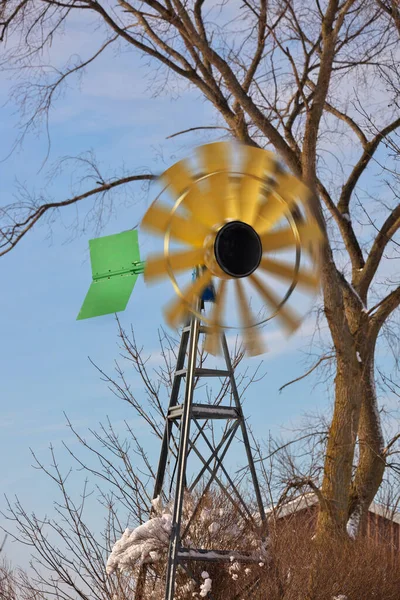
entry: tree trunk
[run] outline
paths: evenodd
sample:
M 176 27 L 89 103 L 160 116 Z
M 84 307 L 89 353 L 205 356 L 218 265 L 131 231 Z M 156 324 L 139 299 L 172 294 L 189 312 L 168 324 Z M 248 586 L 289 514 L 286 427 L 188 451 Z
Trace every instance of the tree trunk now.
M 369 354 L 373 354 L 363 363 L 362 384 L 362 400 L 358 432 L 359 450 L 359 459 L 351 490 L 349 502 L 349 518 L 355 517 L 356 528 L 354 534 L 365 534 L 367 525 L 368 509 L 376 494 L 382 482 L 386 464 L 384 449 L 384 441 L 378 408 L 374 376 L 373 349 L 369 349 Z
M 376 335 L 371 328 L 371 324 L 360 300 L 351 287 L 346 286 L 342 288 L 346 320 L 340 321 L 335 311 L 325 309 L 336 352 L 337 368 L 335 383 L 335 407 L 330 429 L 327 447 L 322 488 L 323 503 L 321 503 L 317 529 L 318 538 L 323 539 L 325 535 L 346 535 L 347 524 L 349 524 L 349 532 L 353 537 L 366 532 L 368 509 L 378 490 L 383 478 L 385 467 L 384 442 L 377 402 L 374 367 L 374 358 Z M 358 463 L 354 473 L 354 457 L 357 438 L 359 443 Z M 328 283 L 325 287 L 325 300 L 330 297 L 332 284 Z
M 345 535 L 348 517 L 349 501 L 349 495 L 351 486 L 353 461 L 361 408 L 360 378 L 360 367 L 355 352 L 349 352 L 348 348 L 346 354 L 337 352 L 337 369 L 335 381 L 335 406 L 329 433 L 325 460 L 323 481 L 321 490 L 324 501 L 320 507 L 317 529 L 317 537 L 322 539 L 326 536 L 339 535 Z

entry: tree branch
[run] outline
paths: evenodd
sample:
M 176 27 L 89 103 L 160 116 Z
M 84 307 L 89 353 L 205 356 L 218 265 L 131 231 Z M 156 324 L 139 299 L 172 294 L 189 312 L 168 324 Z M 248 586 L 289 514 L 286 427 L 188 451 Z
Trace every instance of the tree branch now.
M 399 307 L 400 303 L 400 286 L 398 286 L 375 307 L 377 309 L 371 314 L 370 329 L 370 335 L 372 341 L 376 340 L 380 329 L 390 315 L 395 309 Z
M 357 163 L 354 167 L 347 181 L 343 187 L 337 207 L 341 214 L 345 214 L 349 212 L 349 205 L 352 194 L 361 176 L 364 172 L 380 143 L 384 138 L 400 126 L 400 117 L 381 130 L 372 140 L 367 143 L 361 156 Z
M 329 355 L 325 355 L 319 358 L 318 360 L 307 372 L 300 376 L 288 382 L 279 388 L 279 392 L 281 393 L 283 389 L 305 378 L 313 372 L 323 361 L 328 360 L 329 360 L 335 357 L 334 353 Z
M 343 112 L 342 112 L 327 101 L 325 101 L 325 110 L 336 117 L 344 122 L 352 129 L 359 139 L 363 147 L 368 143 L 368 140 L 364 133 L 360 127 L 350 116 Z M 316 87 L 315 83 L 312 80 L 308 79 L 306 84 L 312 89 L 310 90 L 315 91 Z
M 205 57 L 218 69 L 228 88 L 243 108 L 253 120 L 255 124 L 271 143 L 282 155 L 295 173 L 300 174 L 300 166 L 297 158 L 295 154 L 279 132 L 258 108 L 253 100 L 244 90 L 227 62 L 209 45 L 205 41 L 198 33 L 194 27 L 187 12 L 181 2 L 176 0 L 176 4 L 178 8 L 179 15 L 190 33 L 193 41 Z
M 166 137 L 165 139 L 171 139 L 177 136 L 194 131 L 201 130 L 223 130 L 231 134 L 231 130 L 229 128 L 221 126 L 197 126 L 199 127 L 194 127 L 184 130 L 177 132 Z
M 311 106 L 308 112 L 305 127 L 302 160 L 303 171 L 307 184 L 314 188 L 316 175 L 316 148 L 320 123 L 328 92 L 335 52 L 335 44 L 346 14 L 356 0 L 347 0 L 339 11 L 339 2 L 336 0 L 330 0 L 327 7 L 326 12 L 322 20 L 322 49 L 319 72 L 315 92 Z
M 398 3 L 397 0 L 391 0 L 387 3 L 381 0 L 376 0 L 378 5 L 392 18 L 395 26 L 400 36 L 400 11 L 398 7 Z
M 388 443 L 384 449 L 383 453 L 385 457 L 389 456 L 390 455 L 390 451 L 391 449 L 400 438 L 400 433 L 397 433 Z
M 0 228 L 0 257 L 11 251 L 44 215 L 51 210 L 75 204 L 89 197 L 106 192 L 125 184 L 138 181 L 153 181 L 157 176 L 150 174 L 143 174 L 126 177 L 113 181 L 109 182 L 86 192 L 60 202 L 50 202 L 43 204 L 38 207 L 33 206 L 28 212 L 27 216 L 19 220 L 15 219 L 11 214 L 12 209 L 18 210 L 21 207 L 17 204 L 8 207 L 0 209 L 0 215 L 13 221 L 12 225 Z
M 356 288 L 361 298 L 366 302 L 367 293 L 372 280 L 379 266 L 384 250 L 394 235 L 400 228 L 400 202 L 398 205 L 386 219 L 374 241 L 368 256 L 367 260 L 358 280 Z

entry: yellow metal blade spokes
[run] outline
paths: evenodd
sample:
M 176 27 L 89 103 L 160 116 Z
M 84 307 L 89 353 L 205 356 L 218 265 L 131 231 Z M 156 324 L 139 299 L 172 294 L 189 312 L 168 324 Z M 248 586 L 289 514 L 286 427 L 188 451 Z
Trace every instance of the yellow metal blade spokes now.
M 270 230 L 283 216 L 288 209 L 284 202 L 280 201 L 275 195 L 269 194 L 265 202 L 261 206 L 255 221 L 255 228 L 260 237 L 266 232 Z
M 183 293 L 183 300 L 180 296 L 168 305 L 164 312 L 167 323 L 172 327 L 176 327 L 184 320 L 195 300 L 212 281 L 212 276 L 209 270 L 206 269 L 196 280 L 189 285 Z
M 253 147 L 246 147 L 245 156 L 242 172 L 250 175 L 243 175 L 240 181 L 239 192 L 239 199 L 241 214 L 241 220 L 254 226 L 261 201 L 261 191 L 264 185 L 264 181 L 260 181 L 254 177 L 264 178 L 265 174 L 274 174 L 278 164 L 274 156 L 270 153 L 264 150 Z
M 261 336 L 256 328 L 252 326 L 254 323 L 249 305 L 245 295 L 242 282 L 239 278 L 235 280 L 236 293 L 238 301 L 241 323 L 243 328 L 242 333 L 245 347 L 249 355 L 254 356 L 261 354 L 266 351 L 262 341 Z
M 273 274 L 287 281 L 291 282 L 295 280 L 295 275 L 298 284 L 314 290 L 318 287 L 319 281 L 318 277 L 309 271 L 303 270 L 299 270 L 296 277 L 294 266 L 278 261 L 263 257 L 260 264 L 260 268 L 265 271 Z
M 255 147 L 224 142 L 201 145 L 196 151 L 197 169 L 193 171 L 191 161 L 181 160 L 163 173 L 161 179 L 172 199 L 176 202 L 175 209 L 170 210 L 165 203 L 151 205 L 143 219 L 143 228 L 157 233 L 165 239 L 187 245 L 178 251 L 176 247 L 168 256 L 159 254 L 148 258 L 145 269 L 145 280 L 151 281 L 169 274 L 183 272 L 198 266 L 201 275 L 181 291 L 177 287 L 176 281 L 171 277 L 177 296 L 164 310 L 166 322 L 173 327 L 178 326 L 192 311 L 195 315 L 203 290 L 213 282 L 213 274 L 204 264 L 213 269 L 212 244 L 221 226 L 229 220 L 242 221 L 253 227 L 260 237 L 263 255 L 257 272 L 249 276 L 250 290 L 269 310 L 290 333 L 300 325 L 300 317 L 288 306 L 289 292 L 284 298 L 280 297 L 279 289 L 291 284 L 314 290 L 318 287 L 318 272 L 320 243 L 324 236 L 309 203 L 311 192 L 298 178 L 282 169 L 276 155 Z M 233 281 L 244 345 L 248 354 L 257 355 L 265 351 L 264 340 L 257 326 L 243 279 L 235 277 Z M 215 302 L 211 309 L 204 350 L 212 354 L 219 353 L 225 312 L 227 308 L 228 281 L 220 271 L 214 270 L 221 275 L 215 289 Z M 282 253 L 281 260 L 268 253 L 289 249 L 292 255 L 297 247 L 313 266 L 306 266 L 298 271 Z M 240 164 L 236 159 L 237 150 Z
M 189 165 L 186 160 L 181 160 L 173 165 L 162 174 L 160 178 L 163 183 L 168 186 L 168 191 L 176 201 L 184 191 L 190 187 L 193 181 L 193 177 L 191 173 Z
M 206 193 L 208 201 L 214 207 L 217 212 L 217 218 L 214 224 L 222 223 L 225 217 L 225 203 L 228 187 L 228 173 L 219 173 L 210 177 L 207 182 L 208 186 Z
M 224 142 L 217 142 L 200 146 L 197 150 L 198 155 L 201 166 L 204 173 L 208 173 L 221 170 L 227 170 L 230 164 L 229 145 Z
M 170 211 L 160 206 L 155 203 L 149 208 L 144 217 L 142 223 L 143 228 L 149 230 L 165 235 L 168 227 L 168 223 L 171 222 L 171 227 L 170 232 L 171 238 L 188 244 L 197 247 L 202 247 L 205 238 L 209 233 L 209 229 L 200 223 L 193 220 L 189 221 L 181 217 L 175 213 L 171 219 Z
M 323 239 L 323 233 L 320 227 L 316 221 L 313 220 L 299 226 L 298 229 L 301 241 L 304 246 L 305 246 L 311 243 L 320 243 Z
M 224 219 L 236 220 L 240 220 L 240 214 L 239 193 L 238 182 L 236 181 L 229 180 L 227 186 L 227 190 L 225 198 L 223 209 L 223 215 Z
M 272 232 L 267 231 L 260 236 L 261 242 L 262 242 L 263 252 L 273 251 L 287 248 L 295 245 L 296 242 L 293 230 L 289 227 Z M 298 226 L 298 231 L 301 245 L 306 248 L 309 243 L 318 243 L 322 238 L 322 233 L 319 226 L 314 222 L 310 222 Z
M 253 225 L 256 219 L 260 204 L 261 204 L 261 190 L 264 184 L 250 176 L 244 175 L 246 176 L 241 177 L 240 183 L 239 194 L 238 192 L 240 211 L 240 220 L 249 224 Z
M 221 341 L 220 339 L 221 331 L 218 325 L 220 323 L 226 295 L 226 288 L 227 280 L 220 280 L 218 289 L 216 290 L 215 297 L 215 303 L 212 311 L 211 318 L 210 333 L 206 336 L 205 347 L 204 345 L 205 351 L 213 355 L 217 355 L 220 350 Z
M 286 211 L 290 209 L 294 204 L 308 201 L 310 191 L 299 179 L 288 173 L 281 173 L 276 176 L 276 180 L 273 191 L 269 194 L 266 202 L 262 205 L 255 224 L 255 228 L 260 236 L 273 227 L 279 221 Z M 280 196 L 285 202 L 279 201 L 278 196 Z
M 145 265 L 144 277 L 147 282 L 157 278 L 167 276 L 167 267 L 168 261 L 173 272 L 179 272 L 200 265 L 204 263 L 204 252 L 203 248 L 198 248 L 170 254 L 167 262 L 167 257 L 164 255 L 158 255 L 148 258 Z
M 263 252 L 266 252 L 284 249 L 295 245 L 295 237 L 293 232 L 291 228 L 286 228 L 280 230 L 271 232 L 267 231 L 260 236 Z
M 278 194 L 290 205 L 296 202 L 300 202 L 304 203 L 307 202 L 310 196 L 310 190 L 301 180 L 289 173 L 282 173 L 277 176 L 275 189 Z
M 291 333 L 297 329 L 300 323 L 299 317 L 288 307 L 284 305 L 280 306 L 280 301 L 274 292 L 267 286 L 262 281 L 258 276 L 253 273 L 250 277 L 251 282 L 260 294 L 266 303 L 271 307 L 273 311 L 277 311 L 277 318 L 279 318 L 286 329 Z
M 198 184 L 193 184 L 182 202 L 182 206 L 189 210 L 194 219 L 210 228 L 220 221 L 220 211 L 213 200 L 211 196 L 205 193 L 199 188 Z
M 230 163 L 229 149 L 229 145 L 224 142 L 218 142 L 201 146 L 198 150 L 198 155 L 202 170 L 204 174 L 213 173 L 217 171 L 224 171 L 208 177 L 205 182 L 208 203 L 212 205 L 217 214 L 217 218 L 214 224 L 224 221 L 226 210 L 225 203 L 228 195 L 229 183 L 229 176 L 228 171 Z
M 219 212 L 206 195 L 204 195 L 196 182 L 190 170 L 190 166 L 185 159 L 175 164 L 164 172 L 161 177 L 161 181 L 168 185 L 168 191 L 172 197 L 176 200 L 186 191 L 188 192 L 182 202 L 182 206 L 185 206 L 192 214 L 197 221 L 211 228 L 218 220 Z

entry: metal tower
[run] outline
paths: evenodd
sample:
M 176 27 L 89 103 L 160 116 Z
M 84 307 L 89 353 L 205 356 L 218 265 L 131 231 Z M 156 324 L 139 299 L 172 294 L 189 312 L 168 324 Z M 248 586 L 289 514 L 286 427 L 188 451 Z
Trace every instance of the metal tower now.
M 256 520 L 223 464 L 224 458 L 236 434 L 240 431 L 244 445 L 259 514 L 258 526 L 266 536 L 266 518 L 248 435 L 237 388 L 233 369 L 225 335 L 221 334 L 222 350 L 226 368 L 222 370 L 197 367 L 196 360 L 200 335 L 208 332 L 207 327 L 201 325 L 198 317 L 193 315 L 187 325 L 183 328 L 163 437 L 153 497 L 155 499 L 162 493 L 172 442 L 178 449 L 175 468 L 176 474 L 172 523 L 165 587 L 165 600 L 174 600 L 177 566 L 182 567 L 190 577 L 194 578 L 190 568 L 190 561 L 230 561 L 233 555 L 238 562 L 254 562 L 259 560 L 249 554 L 226 550 L 212 550 L 212 555 L 207 548 L 186 548 L 181 544 L 186 532 L 182 530 L 182 515 L 185 490 L 193 491 L 198 483 L 207 475 L 208 479 L 203 494 L 216 482 L 241 516 L 254 526 Z M 194 386 L 196 378 L 212 378 L 210 377 L 228 378 L 233 398 L 233 405 L 211 404 L 194 403 Z M 205 423 L 213 419 L 226 420 L 230 422 L 220 442 L 215 447 L 207 435 Z M 188 488 L 186 474 L 188 456 L 192 451 L 202 463 L 201 469 Z M 147 569 L 143 567 L 140 573 L 137 586 L 136 600 L 144 600 L 143 593 Z M 197 447 L 199 440 L 203 440 L 210 453 L 207 460 Z M 250 594 L 257 586 L 257 581 L 252 581 L 246 593 Z M 184 386 L 183 402 L 179 403 L 180 386 Z M 224 485 L 219 476 L 221 472 L 229 485 Z M 191 436 L 192 425 L 196 427 L 196 432 Z M 212 599 L 212 593 L 208 593 L 207 598 Z M 192 519 L 195 515 L 198 505 L 193 512 Z

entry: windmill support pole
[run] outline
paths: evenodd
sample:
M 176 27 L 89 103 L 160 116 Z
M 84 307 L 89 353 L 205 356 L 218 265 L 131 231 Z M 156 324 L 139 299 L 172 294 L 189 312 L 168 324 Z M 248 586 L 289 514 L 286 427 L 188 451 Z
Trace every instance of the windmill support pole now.
M 264 535 L 267 535 L 267 522 L 257 475 L 254 462 L 249 439 L 244 417 L 234 375 L 234 372 L 225 335 L 221 335 L 221 339 L 223 352 L 228 369 L 230 372 L 230 383 L 236 407 L 241 417 L 240 420 L 240 425 L 248 463 L 250 470 L 253 485 L 255 493 L 261 521 L 265 531 Z
M 156 478 L 153 499 L 157 498 L 162 492 L 166 468 L 171 437 L 173 425 L 173 422 L 167 419 L 166 420 L 158 468 Z M 184 366 L 186 353 L 189 340 L 189 332 L 185 329 L 189 326 L 189 322 L 182 334 L 177 359 L 176 370 L 181 370 Z M 176 406 L 178 402 L 178 397 L 180 388 L 181 378 L 175 377 L 174 380 L 171 392 L 169 408 Z
M 180 530 L 182 515 L 184 491 L 184 487 L 186 482 L 186 472 L 187 454 L 189 445 L 191 413 L 194 387 L 194 380 L 198 340 L 200 328 L 200 323 L 198 318 L 194 316 L 191 320 L 189 336 L 189 348 L 185 392 L 183 411 L 181 422 L 178 460 L 177 471 L 177 481 L 173 512 L 170 546 L 168 556 L 168 561 L 166 579 L 165 600 L 173 600 L 175 591 L 175 579 L 180 541 Z

